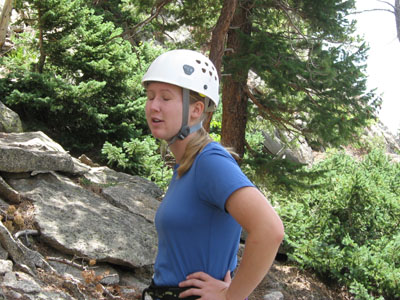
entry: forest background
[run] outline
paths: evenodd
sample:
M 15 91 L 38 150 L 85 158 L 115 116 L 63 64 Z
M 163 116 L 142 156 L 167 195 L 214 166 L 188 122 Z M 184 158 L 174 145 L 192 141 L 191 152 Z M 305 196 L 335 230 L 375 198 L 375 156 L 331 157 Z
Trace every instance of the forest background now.
M 329 0 L 209 0 L 199 1 L 145 0 L 92 0 L 6 0 L 18 17 L 12 23 L 11 47 L 2 51 L 0 59 L 0 100 L 20 115 L 26 131 L 41 130 L 59 143 L 74 155 L 85 154 L 118 170 L 149 178 L 165 189 L 171 174 L 171 158 L 165 145 L 151 137 L 144 117 L 145 92 L 140 81 L 149 64 L 160 54 L 168 49 L 187 48 L 203 51 L 215 64 L 221 78 L 222 106 L 205 125 L 215 140 L 234 148 L 241 158 L 241 167 L 269 198 L 277 209 L 285 224 L 286 236 L 283 246 L 291 262 L 301 267 L 312 270 L 327 282 L 344 286 L 358 299 L 398 299 L 400 295 L 400 164 L 393 162 L 385 155 L 382 141 L 362 139 L 362 132 L 376 121 L 381 100 L 374 90 L 367 90 L 365 69 L 368 46 L 355 32 L 355 23 L 347 18 L 355 9 L 355 1 Z M 289 162 L 269 153 L 264 146 L 264 133 L 278 133 L 288 147 L 295 147 L 303 140 L 315 150 L 328 153 L 324 160 L 311 166 Z M 349 156 L 342 149 L 349 145 L 364 155 L 357 158 Z

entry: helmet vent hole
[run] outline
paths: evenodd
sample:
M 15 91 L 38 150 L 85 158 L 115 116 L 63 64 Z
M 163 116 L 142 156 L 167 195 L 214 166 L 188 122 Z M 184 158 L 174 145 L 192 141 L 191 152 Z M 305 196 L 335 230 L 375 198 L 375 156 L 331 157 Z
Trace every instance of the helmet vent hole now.
M 206 69 L 202 68 L 202 72 L 205 73 L 206 73 Z
M 217 81 L 217 77 L 216 76 L 214 77 L 215 81 Z
M 212 78 L 212 73 L 213 72 L 209 71 L 209 74 Z
M 209 63 L 205 62 L 205 65 L 208 66 L 208 64 Z
M 197 63 L 200 64 L 201 64 L 201 61 L 200 60 L 196 60 Z
M 205 84 L 203 88 L 206 90 L 208 89 L 208 86 L 206 85 Z
M 189 65 L 184 65 L 183 68 L 185 74 L 187 75 L 191 75 L 194 71 L 194 67 L 193 67 Z

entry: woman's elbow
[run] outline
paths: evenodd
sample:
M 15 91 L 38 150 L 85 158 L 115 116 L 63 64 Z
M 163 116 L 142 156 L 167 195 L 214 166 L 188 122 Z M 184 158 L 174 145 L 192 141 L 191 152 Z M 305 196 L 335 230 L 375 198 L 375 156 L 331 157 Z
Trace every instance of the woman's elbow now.
M 276 243 L 280 245 L 282 242 L 284 238 L 285 234 L 284 227 L 283 223 L 280 218 L 276 221 L 276 222 L 273 234 L 273 239 Z

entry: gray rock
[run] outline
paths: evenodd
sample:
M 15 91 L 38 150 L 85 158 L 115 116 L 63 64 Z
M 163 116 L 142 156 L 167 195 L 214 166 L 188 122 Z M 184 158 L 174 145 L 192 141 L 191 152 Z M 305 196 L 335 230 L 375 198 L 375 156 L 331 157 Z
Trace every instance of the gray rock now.
M 136 268 L 154 263 L 157 245 L 157 240 L 154 225 L 147 220 L 138 213 L 132 213 L 128 210 L 113 206 L 104 198 L 80 186 L 68 178 L 58 173 L 36 175 L 30 179 L 9 180 L 11 186 L 34 202 L 35 210 L 35 218 L 41 233 L 41 238 L 54 248 L 66 253 L 95 259 L 99 262 L 107 262 Z
M 106 275 L 101 279 L 100 283 L 104 285 L 115 285 L 119 283 L 120 279 L 118 274 L 109 274 L 111 275 Z
M 118 185 L 133 189 L 136 193 L 146 194 L 152 197 L 157 198 L 161 196 L 163 192 L 157 185 L 148 180 L 138 176 L 132 176 L 128 174 L 120 172 L 117 172 L 107 167 L 95 167 L 90 169 L 87 173 L 82 176 L 90 182 L 97 184 L 104 187 L 104 188 L 111 187 Z
M 120 280 L 119 275 L 116 269 L 112 265 L 108 264 L 101 264 L 95 266 L 91 268 L 95 271 L 96 276 L 99 275 L 103 275 L 104 277 L 100 282 L 106 285 L 118 284 Z M 50 265 L 61 275 L 65 277 L 71 277 L 83 283 L 84 279 L 82 276 L 82 269 L 70 265 L 55 261 L 49 261 Z M 64 259 L 68 261 L 69 259 L 65 257 Z
M 159 201 L 152 197 L 146 194 L 138 192 L 132 188 L 132 184 L 128 183 L 124 183 L 106 188 L 102 191 L 104 197 L 111 203 L 115 206 L 128 211 L 134 214 L 137 214 L 143 217 L 150 222 L 154 222 L 155 214 L 156 210 L 160 203 Z
M 6 260 L 8 257 L 8 252 L 3 248 L 1 244 L 0 245 L 0 259 L 2 260 Z
M 36 300 L 76 300 L 67 294 L 61 291 L 47 291 L 43 290 L 37 295 L 35 295 L 33 299 Z
M 22 172 L 27 172 L 40 170 L 47 171 L 60 171 L 72 173 L 74 172 L 75 165 L 73 162 L 72 158 L 61 146 L 53 141 L 41 132 L 30 132 L 28 133 L 0 133 L 0 171 L 17 173 Z
M 25 273 L 21 272 L 9 272 L 5 274 L 4 279 L 2 285 L 7 288 L 11 289 L 17 292 L 24 294 L 36 294 L 40 292 L 41 291 L 41 287 L 40 286 L 32 277 Z
M 370 140 L 378 138 L 379 139 L 384 143 L 386 152 L 390 154 L 396 154 L 400 153 L 400 145 L 396 138 L 382 122 L 377 122 L 365 130 L 365 138 Z
M 19 117 L 15 112 L 11 110 L 1 102 L 0 103 L 0 132 L 12 133 L 13 132 L 18 133 L 23 132 L 22 123 Z
M 277 131 L 274 136 L 273 136 L 263 130 L 264 141 L 264 145 L 267 150 L 272 154 L 277 156 L 278 158 L 282 158 L 292 162 L 304 164 L 311 164 L 313 161 L 312 149 L 311 149 L 303 138 L 296 138 L 297 144 L 296 148 L 293 145 L 293 141 L 290 141 L 291 146 L 284 142 L 286 140 L 291 140 L 294 138 L 286 137 L 282 137 Z
M 400 163 L 400 155 L 389 153 L 388 156 L 391 161 L 396 163 Z
M 284 295 L 279 291 L 274 291 L 269 293 L 265 295 L 264 294 L 263 300 L 282 300 L 284 299 Z
M 8 260 L 0 259 L 0 275 L 3 275 L 9 272 L 12 272 L 13 265 L 12 261 Z

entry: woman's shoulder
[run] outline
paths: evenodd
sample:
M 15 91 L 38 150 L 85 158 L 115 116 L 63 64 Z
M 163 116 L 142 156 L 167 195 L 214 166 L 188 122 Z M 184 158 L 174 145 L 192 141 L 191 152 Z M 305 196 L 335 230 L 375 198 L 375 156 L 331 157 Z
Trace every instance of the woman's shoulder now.
M 232 157 L 225 147 L 224 147 L 219 143 L 215 141 L 208 143 L 204 148 L 199 154 L 199 156 L 221 155 L 223 156 L 230 157 L 228 158 Z
M 227 163 L 232 164 L 232 163 L 236 165 L 237 163 L 236 161 L 226 148 L 219 143 L 214 141 L 206 145 L 203 150 L 199 153 L 196 159 L 198 163 L 205 164 L 210 165 L 208 164 L 214 165 L 214 167 L 220 163 L 224 163 L 224 161 Z

